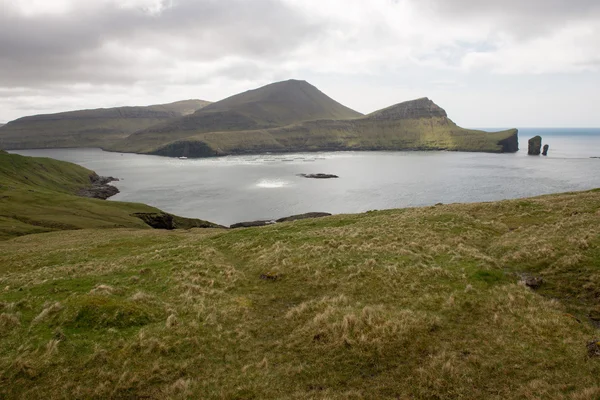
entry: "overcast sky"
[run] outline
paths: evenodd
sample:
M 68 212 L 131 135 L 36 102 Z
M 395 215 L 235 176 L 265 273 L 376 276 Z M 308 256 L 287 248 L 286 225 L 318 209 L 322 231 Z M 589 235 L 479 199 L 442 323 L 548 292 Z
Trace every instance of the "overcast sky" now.
M 447 110 L 451 119 L 465 127 L 600 127 L 600 0 L 201 0 L 0 0 L 0 123 L 27 115 L 86 108 L 156 104 L 191 98 L 213 101 L 272 82 L 292 78 L 305 79 L 339 102 L 364 113 L 425 95 Z

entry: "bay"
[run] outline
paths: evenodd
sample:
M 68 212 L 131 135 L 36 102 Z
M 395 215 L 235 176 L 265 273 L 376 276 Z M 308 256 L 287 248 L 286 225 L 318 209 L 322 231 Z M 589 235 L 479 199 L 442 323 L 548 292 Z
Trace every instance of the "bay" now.
M 142 202 L 181 216 L 199 218 L 226 225 L 242 221 L 277 218 L 306 212 L 355 213 L 369 210 L 432 205 L 438 203 L 475 202 L 527 197 L 544 194 L 600 188 L 600 160 L 589 157 L 600 157 L 600 129 L 550 129 L 528 128 L 520 130 L 520 151 L 513 154 L 442 152 L 334 152 L 233 156 L 205 159 L 177 159 L 143 155 L 105 152 L 99 149 L 49 149 L 12 151 L 18 154 L 53 158 L 77 163 L 102 175 L 120 178 L 115 184 L 122 192 L 110 200 Z M 527 139 L 539 133 L 550 146 L 549 157 L 527 156 Z M 302 173 L 327 173 L 339 175 L 339 179 L 308 179 L 297 175 Z

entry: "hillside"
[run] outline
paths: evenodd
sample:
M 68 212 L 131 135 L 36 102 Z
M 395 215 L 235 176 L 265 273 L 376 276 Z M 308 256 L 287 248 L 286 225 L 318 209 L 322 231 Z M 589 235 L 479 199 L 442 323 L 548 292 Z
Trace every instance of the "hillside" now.
M 133 134 L 110 148 L 111 150 L 133 152 L 150 152 L 168 142 L 202 133 L 229 131 L 243 131 L 283 126 L 304 121 L 322 119 L 349 119 L 362 116 L 362 114 L 352 110 L 335 101 L 305 81 L 289 80 L 271 84 L 257 89 L 245 92 L 211 104 L 187 116 L 160 124 Z
M 600 190 L 500 202 L 379 211 L 356 215 L 344 215 L 238 230 L 157 231 L 153 230 L 89 230 L 31 235 L 0 242 L 0 394 L 3 399 L 123 398 L 294 399 L 593 399 L 600 398 L 600 335 L 591 322 L 600 321 Z
M 80 190 L 91 186 L 91 178 L 94 172 L 74 164 L 46 158 L 25 157 L 0 151 L 0 240 L 22 235 L 60 230 L 67 230 L 91 228 L 125 228 L 150 229 L 148 218 L 159 221 L 166 219 L 181 227 L 210 226 L 210 223 L 198 220 L 191 220 L 169 215 L 155 208 L 142 204 L 107 201 L 81 197 L 76 195 Z
M 52 148 L 67 147 L 103 147 L 121 139 L 138 130 L 143 129 L 161 122 L 190 114 L 210 103 L 202 100 L 186 100 L 168 104 L 139 107 L 123 107 L 74 111 L 25 117 L 12 121 L 0 128 L 0 149 Z
M 516 152 L 518 148 L 518 133 L 516 129 L 492 133 L 463 129 L 448 118 L 446 112 L 429 99 L 423 98 L 398 104 L 375 112 L 365 116 L 348 120 L 337 120 L 333 119 L 310 121 L 277 128 L 247 131 L 215 132 L 201 134 L 168 143 L 146 152 L 153 154 L 169 156 L 205 157 L 219 155 L 271 152 L 327 151 L 348 150 L 440 150 L 494 152 Z

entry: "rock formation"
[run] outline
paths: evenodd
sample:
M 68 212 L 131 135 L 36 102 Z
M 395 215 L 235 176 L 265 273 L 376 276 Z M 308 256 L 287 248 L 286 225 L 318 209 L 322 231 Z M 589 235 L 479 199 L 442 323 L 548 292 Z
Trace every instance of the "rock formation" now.
M 544 283 L 543 279 L 544 278 L 527 275 L 523 275 L 521 278 L 521 282 L 526 286 L 533 289 L 537 289 Z
M 99 199 L 105 200 L 119 193 L 119 189 L 109 184 L 110 182 L 119 181 L 119 179 L 112 177 L 103 177 L 94 173 L 89 176 L 91 186 L 79 190 L 78 195 L 82 197 L 94 198 Z
M 339 178 L 339 176 L 332 174 L 317 173 L 315 174 L 299 174 L 298 176 L 315 179 L 324 179 Z
M 311 213 L 300 214 L 282 218 L 275 220 L 262 220 L 242 222 L 230 225 L 231 229 L 251 227 L 257 227 L 275 224 L 276 223 L 288 222 L 305 219 L 318 218 L 329 216 L 333 215 L 329 213 L 319 212 L 309 212 Z
M 542 138 L 538 135 L 530 139 L 528 143 L 528 155 L 540 155 L 541 151 Z
M 155 229 L 171 230 L 176 229 L 207 228 L 225 229 L 226 227 L 203 220 L 190 218 L 181 217 L 163 212 L 159 212 L 155 213 L 135 213 L 131 215 L 140 219 L 149 226 Z
M 547 144 L 543 146 L 543 150 L 542 154 L 543 156 L 547 156 L 549 148 L 549 145 Z

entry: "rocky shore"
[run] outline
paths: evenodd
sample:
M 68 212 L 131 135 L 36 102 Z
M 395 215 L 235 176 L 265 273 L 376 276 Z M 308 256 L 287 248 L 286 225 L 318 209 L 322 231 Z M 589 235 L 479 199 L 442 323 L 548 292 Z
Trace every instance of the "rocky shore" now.
M 313 218 L 319 218 L 333 215 L 329 213 L 319 212 L 309 212 L 311 213 L 300 214 L 282 218 L 275 220 L 262 220 L 242 222 L 230 225 L 230 229 L 253 227 L 264 226 L 273 224 L 277 223 L 294 221 L 299 220 Z
M 91 186 L 79 190 L 78 195 L 82 197 L 94 198 L 99 199 L 105 200 L 119 193 L 119 189 L 109 184 L 111 182 L 115 182 L 120 180 L 113 177 L 103 177 L 94 173 L 89 176 Z

